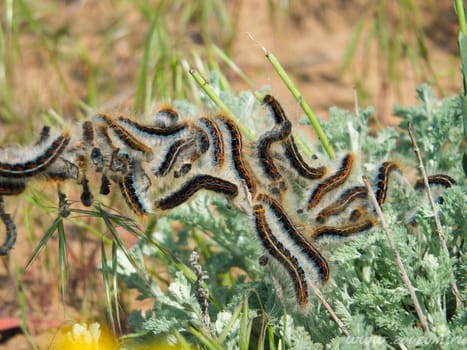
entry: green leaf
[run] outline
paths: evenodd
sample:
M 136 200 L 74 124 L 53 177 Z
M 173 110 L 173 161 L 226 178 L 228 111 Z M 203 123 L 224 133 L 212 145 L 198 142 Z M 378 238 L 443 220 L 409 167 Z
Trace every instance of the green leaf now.
M 51 237 L 55 232 L 56 231 L 58 226 L 62 223 L 62 218 L 58 216 L 46 232 L 39 243 L 34 250 L 24 269 L 25 270 L 29 269 L 28 268 L 37 257 L 41 250 L 44 248 Z

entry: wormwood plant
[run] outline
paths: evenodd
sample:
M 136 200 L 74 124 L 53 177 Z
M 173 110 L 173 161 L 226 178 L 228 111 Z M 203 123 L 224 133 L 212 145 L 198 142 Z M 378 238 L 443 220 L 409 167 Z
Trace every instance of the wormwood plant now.
M 118 274 L 129 288 L 136 288 L 140 299 L 154 300 L 152 309 L 144 311 L 136 310 L 130 315 L 129 324 L 136 334 L 127 337 L 127 348 L 146 341 L 164 340 L 211 349 L 245 349 L 250 348 L 291 349 L 356 348 L 380 349 L 389 348 L 457 349 L 467 344 L 465 336 L 467 329 L 464 307 L 456 309 L 455 300 L 450 288 L 451 267 L 464 303 L 466 295 L 466 259 L 464 247 L 466 232 L 467 186 L 463 180 L 461 165 L 461 98 L 457 96 L 441 100 L 434 97 L 429 86 L 423 85 L 417 91 L 421 105 L 410 107 L 395 106 L 395 113 L 401 117 L 400 130 L 388 128 L 375 134 L 371 133 L 367 123 L 373 109 L 358 110 L 356 114 L 337 108 L 330 109 L 330 121 L 323 126 L 337 152 L 347 150 L 364 153 L 362 173 L 374 174 L 375 167 L 386 158 L 396 159 L 408 168 L 416 168 L 416 160 L 405 129 L 408 122 L 412 124 L 429 173 L 442 172 L 449 174 L 458 180 L 458 185 L 445 191 L 438 205 L 451 259 L 446 259 L 438 240 L 432 212 L 423 192 L 414 191 L 411 186 L 391 186 L 390 200 L 383 206 L 385 216 L 410 279 L 416 288 L 418 300 L 430 326 L 426 333 L 421 328 L 407 289 L 402 282 L 393 255 L 380 226 L 362 234 L 351 242 L 327 246 L 323 254 L 329 258 L 332 270 L 331 281 L 322 291 L 350 332 L 349 337 L 343 335 L 318 300 L 314 297 L 307 313 L 299 312 L 290 289 L 277 289 L 278 280 L 284 279 L 283 272 L 272 264 L 263 267 L 258 262 L 262 253 L 248 217 L 217 195 L 202 194 L 189 204 L 184 204 L 158 220 L 154 230 L 140 240 L 130 253 L 153 268 L 162 261 L 166 264 L 165 274 L 144 272 L 145 278 L 123 259 L 118 260 Z M 203 313 L 197 298 L 192 274 L 188 276 L 180 271 L 180 260 L 176 264 L 161 250 L 161 246 L 188 265 L 191 252 L 195 249 L 201 257 L 200 262 L 208 277 L 204 285 L 209 292 L 209 308 L 210 327 L 202 326 Z M 261 108 L 247 91 L 236 95 L 223 91 L 219 96 L 233 110 L 238 110 L 241 122 L 256 133 L 261 122 Z M 319 145 L 314 151 L 320 159 L 326 159 L 324 151 Z M 166 289 L 161 287 L 167 279 L 167 272 L 171 280 Z M 160 244 L 159 248 L 148 241 L 148 237 Z M 197 108 L 183 104 L 188 110 Z

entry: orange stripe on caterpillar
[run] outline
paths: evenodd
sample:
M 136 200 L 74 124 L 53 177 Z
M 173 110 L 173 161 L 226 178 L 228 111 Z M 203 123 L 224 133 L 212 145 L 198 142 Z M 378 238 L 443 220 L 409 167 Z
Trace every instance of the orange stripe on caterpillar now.
M 451 177 L 445 174 L 435 174 L 437 175 L 432 175 L 427 177 L 428 179 L 428 183 L 430 186 L 433 185 L 437 185 L 441 186 L 445 188 L 449 188 L 457 184 L 457 182 Z M 424 180 L 425 179 L 421 178 L 416 181 L 415 186 L 414 184 L 415 189 L 422 189 L 424 186 Z
M 327 173 L 327 168 L 324 166 L 316 168 L 310 167 L 304 160 L 297 147 L 293 136 L 290 136 L 286 143 L 284 145 L 284 151 L 285 155 L 292 167 L 296 170 L 298 174 L 305 178 L 312 180 L 321 178 Z
M 209 175 L 197 175 L 188 180 L 177 190 L 166 197 L 158 200 L 154 203 L 156 207 L 163 210 L 171 209 L 183 203 L 192 197 L 197 192 L 204 189 L 225 195 L 229 198 L 233 198 L 237 196 L 238 192 L 238 188 L 235 184 L 223 179 Z
M 0 247 L 0 256 L 7 255 L 10 250 L 11 250 L 15 243 L 17 238 L 17 234 L 16 227 L 9 214 L 5 212 L 3 199 L 0 195 L 0 218 L 4 225 L 6 229 L 6 238 L 4 242 Z
M 256 185 L 251 174 L 251 170 L 247 167 L 246 163 L 243 158 L 242 149 L 242 136 L 238 128 L 233 121 L 226 117 L 222 116 L 217 116 L 218 120 L 224 124 L 229 134 L 231 147 L 231 153 L 234 167 L 236 170 L 240 178 L 244 181 L 246 186 L 248 190 L 252 195 L 256 193 Z
M 310 244 L 298 230 L 279 203 L 278 201 L 264 193 L 259 193 L 256 198 L 259 201 L 264 203 L 271 209 L 278 221 L 282 226 L 285 233 L 300 249 L 302 253 L 306 256 L 307 260 L 313 263 L 317 268 L 319 277 L 323 283 L 327 282 L 329 278 L 329 267 L 327 262 L 318 250 L 311 243 Z
M 134 132 L 143 134 L 142 136 L 151 138 L 152 137 L 166 137 L 173 136 L 179 133 L 188 129 L 188 124 L 184 123 L 177 124 L 164 127 L 150 126 L 141 124 L 134 121 L 121 115 L 118 119 L 119 122 L 123 124 L 127 127 Z
M 64 151 L 70 141 L 70 135 L 69 131 L 65 131 L 59 136 L 45 149 L 38 154 L 33 156 L 31 159 L 15 163 L 4 162 L 0 162 L 0 176 L 8 178 L 21 178 L 35 176 L 45 171 Z
M 336 215 L 343 212 L 348 206 L 351 202 L 357 199 L 363 199 L 367 198 L 368 194 L 366 187 L 362 186 L 356 186 L 346 190 L 346 191 L 342 193 L 338 199 L 319 212 L 316 218 L 316 222 L 323 224 L 327 219 L 330 216 Z
M 311 238 L 318 240 L 328 238 L 347 238 L 353 234 L 361 232 L 369 229 L 377 224 L 376 218 L 371 217 L 362 220 L 351 224 L 339 226 L 322 226 L 315 229 L 312 234 Z
M 294 284 L 297 301 L 300 306 L 305 307 L 308 301 L 308 292 L 305 272 L 299 263 L 296 257 L 292 255 L 288 249 L 282 244 L 272 232 L 266 220 L 265 210 L 262 204 L 256 204 L 253 208 L 253 214 L 255 222 L 255 228 L 259 238 L 263 246 L 268 252 L 273 257 L 286 269 Z
M 340 169 L 333 175 L 327 178 L 322 182 L 316 186 L 309 199 L 307 207 L 310 209 L 316 206 L 325 195 L 330 191 L 336 188 L 341 185 L 346 181 L 350 174 L 353 166 L 354 160 L 353 154 L 349 153 L 344 158 L 341 165 Z
M 272 113 L 272 116 L 276 124 L 280 124 L 284 122 L 288 119 L 281 105 L 280 104 L 272 95 L 266 94 L 263 99 L 263 103 L 269 107 Z
M 161 128 L 166 128 L 170 127 L 174 125 L 178 122 L 179 116 L 175 109 L 173 109 L 170 105 L 168 106 L 163 107 L 154 114 L 154 121 L 153 121 L 155 126 Z
M 25 182 L 17 181 L 11 180 L 13 181 L 0 181 L 0 196 L 9 195 L 16 195 L 20 194 L 24 191 L 26 187 L 26 183 Z
M 108 133 L 108 127 L 104 124 L 101 124 L 97 125 L 97 136 L 100 141 L 109 149 L 114 152 L 117 148 L 113 143 Z
M 284 147 L 284 153 L 290 164 L 295 170 L 301 176 L 311 180 L 320 178 L 325 175 L 327 170 L 326 167 L 313 168 L 308 165 L 304 160 L 297 147 L 293 136 L 291 134 L 284 142 L 283 149 Z M 288 119 L 280 103 L 271 95 L 265 95 L 263 101 L 270 109 L 272 113 L 272 116 L 276 124 L 284 123 Z
M 364 208 L 357 208 L 353 210 L 352 211 L 349 216 L 349 221 L 353 223 L 355 222 L 366 214 L 367 214 L 367 210 Z
M 108 127 L 112 130 L 115 135 L 123 144 L 131 149 L 144 153 L 146 155 L 152 154 L 151 148 L 142 142 L 137 139 L 132 135 L 123 127 L 116 122 L 117 121 L 105 114 L 98 114 L 93 117 L 96 119 L 104 121 Z
M 212 141 L 214 151 L 213 156 L 214 154 L 214 160 L 213 158 L 214 163 L 218 168 L 222 168 L 224 164 L 225 151 L 224 150 L 224 142 L 222 134 L 217 123 L 213 120 L 209 118 L 204 117 L 199 120 L 201 124 L 203 124 L 207 129 Z
M 389 175 L 394 171 L 400 171 L 399 166 L 395 162 L 391 161 L 385 161 L 380 167 L 378 171 L 376 190 L 375 196 L 379 206 L 381 206 L 385 201 L 387 194 Z

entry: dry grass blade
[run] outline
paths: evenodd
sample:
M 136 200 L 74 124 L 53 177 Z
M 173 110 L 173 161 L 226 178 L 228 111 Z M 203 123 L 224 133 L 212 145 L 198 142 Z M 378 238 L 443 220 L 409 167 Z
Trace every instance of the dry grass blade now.
M 383 214 L 374 194 L 374 192 L 366 176 L 362 176 L 363 180 L 366 186 L 368 191 L 368 195 L 374 207 L 381 222 L 383 228 L 399 269 L 399 272 L 409 292 L 415 308 L 417 314 L 421 324 L 425 332 L 429 331 L 428 323 L 426 317 L 423 312 L 421 308 L 416 295 L 415 290 L 408 276 L 398 251 L 396 247 L 388 226 Z
M 416 155 L 418 162 L 418 166 L 423 178 L 425 188 L 433 213 L 438 235 L 442 249 L 445 255 L 445 258 L 449 260 L 450 257 L 439 216 L 437 206 L 435 205 L 429 184 L 428 179 L 423 163 L 419 148 L 416 141 L 412 128 L 410 121 L 408 127 L 408 131 L 410 136 L 414 151 Z M 456 301 L 456 305 L 459 310 L 462 306 L 462 299 L 460 293 L 456 284 L 455 277 L 451 267 L 450 269 L 451 289 L 455 297 Z
M 331 306 L 327 301 L 324 296 L 319 289 L 314 283 L 310 281 L 311 288 L 320 301 L 326 309 L 332 318 L 336 323 L 342 332 L 345 336 L 350 336 L 350 334 L 348 330 L 341 319 L 340 319 L 334 311 Z

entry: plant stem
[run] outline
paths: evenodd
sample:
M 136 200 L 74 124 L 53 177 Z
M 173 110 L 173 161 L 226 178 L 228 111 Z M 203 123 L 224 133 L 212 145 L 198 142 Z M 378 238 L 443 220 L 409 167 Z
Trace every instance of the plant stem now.
M 418 162 L 418 166 L 421 173 L 424 181 L 424 185 L 433 213 L 438 235 L 442 249 L 446 258 L 449 262 L 449 252 L 444 235 L 439 217 L 437 208 L 433 199 L 428 180 L 421 156 L 420 151 L 418 146 L 413 132 L 411 123 L 409 121 L 408 127 L 408 131 L 410 136 L 414 151 L 416 155 Z M 459 310 L 462 306 L 462 303 L 460 293 L 457 287 L 454 274 L 450 266 L 450 271 L 451 289 L 455 297 L 456 301 L 456 305 Z
M 467 27 L 465 13 L 463 2 L 463 0 L 455 0 L 455 6 L 457 14 L 460 31 L 465 35 L 467 36 Z
M 399 272 L 409 292 L 415 308 L 417 314 L 422 326 L 425 332 L 428 332 L 429 329 L 427 320 L 421 308 L 416 295 L 415 290 L 408 276 L 392 236 L 389 230 L 389 228 L 374 194 L 374 192 L 366 176 L 362 176 L 363 180 L 366 186 L 368 191 L 368 195 L 374 207 L 381 222 L 383 228 L 399 269 Z
M 458 44 L 460 52 L 461 64 L 463 83 L 462 110 L 464 133 L 464 138 L 467 143 L 467 75 L 467 28 L 465 12 L 464 6 L 462 0 L 454 0 L 454 7 L 457 15 L 460 31 L 458 37 Z M 467 151 L 464 151 L 463 160 L 463 169 L 465 174 L 467 175 Z
M 348 337 L 350 334 L 347 328 L 334 311 L 329 303 L 328 303 L 318 287 L 311 281 L 309 281 L 311 288 L 320 301 L 326 309 L 332 318 L 336 323 L 344 335 Z
M 299 147 L 306 155 L 307 156 L 311 158 L 314 154 L 310 147 L 305 143 L 301 137 L 292 131 L 292 134 L 295 140 L 295 141 Z M 257 100 L 261 103 L 262 103 L 264 96 L 261 92 L 257 91 L 254 91 L 253 94 Z
M 303 97 L 298 89 L 294 84 L 281 64 L 277 58 L 264 47 L 265 46 L 260 45 L 266 56 L 281 79 L 297 101 L 315 130 L 318 136 L 330 159 L 334 159 L 335 155 L 334 151 L 322 129 L 316 117 L 311 108 Z M 256 42 L 256 40 L 249 34 L 251 39 Z
M 194 78 L 196 82 L 203 90 L 209 97 L 220 109 L 225 115 L 231 119 L 236 123 L 243 134 L 251 141 L 255 140 L 254 136 L 243 124 L 238 121 L 238 119 L 215 93 L 211 88 L 208 82 L 203 78 L 199 72 L 194 69 L 189 70 L 190 75 Z
M 335 159 L 335 155 L 334 151 L 327 138 L 310 106 L 303 97 L 300 92 L 293 83 L 284 69 L 277 58 L 271 53 L 267 51 L 263 48 L 266 57 L 271 63 L 281 79 L 295 98 L 306 115 L 316 132 L 324 148 L 328 154 L 331 159 Z

